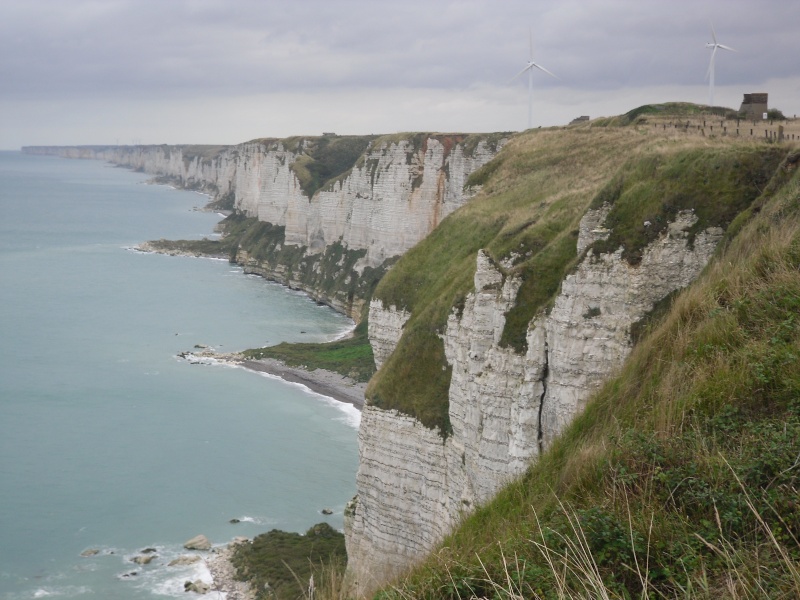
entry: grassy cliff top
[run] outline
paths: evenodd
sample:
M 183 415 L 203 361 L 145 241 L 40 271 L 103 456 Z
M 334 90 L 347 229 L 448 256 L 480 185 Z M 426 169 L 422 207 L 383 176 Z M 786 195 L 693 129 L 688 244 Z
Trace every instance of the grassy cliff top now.
M 427 238 L 406 254 L 379 284 L 375 294 L 384 304 L 412 312 L 396 351 L 372 380 L 367 392 L 369 403 L 415 416 L 426 426 L 439 429 L 445 437 L 449 430 L 447 393 L 451 376 L 441 338 L 448 316 L 472 290 L 477 250 L 484 249 L 496 262 L 511 265 L 503 273 L 523 280 L 514 307 L 508 314 L 501 344 L 524 353 L 527 325 L 539 311 L 547 309 L 563 279 L 578 261 L 576 246 L 579 221 L 589 207 L 606 202 L 614 205 L 610 218 L 614 231 L 611 243 L 621 244 L 632 261 L 650 239 L 642 224 L 649 217 L 660 226 L 678 209 L 695 208 L 702 217 L 697 227 L 716 225 L 724 227 L 755 199 L 767 183 L 786 149 L 772 144 L 735 137 L 715 137 L 639 125 L 624 127 L 585 127 L 532 130 L 511 139 L 494 160 L 472 174 L 467 184 L 481 190 L 476 197 L 441 223 Z
M 677 296 L 669 310 L 638 343 L 621 373 L 602 388 L 572 425 L 528 472 L 471 516 L 423 564 L 380 594 L 381 598 L 791 598 L 800 597 L 800 316 L 800 153 L 792 151 L 754 202 L 740 212 L 731 231 L 736 230 L 697 282 Z M 686 147 L 674 155 L 684 158 L 701 149 L 714 153 L 737 152 L 738 145 L 724 147 L 715 144 Z M 665 153 L 648 142 L 632 149 L 633 154 Z M 403 297 L 416 304 L 424 298 L 410 294 Z M 747 157 L 755 150 L 742 144 Z
M 406 143 L 410 144 L 409 161 L 413 153 L 424 150 L 429 139 L 436 139 L 444 145 L 446 156 L 457 143 L 463 145 L 466 154 L 471 156 L 482 141 L 494 150 L 501 141 L 507 138 L 509 134 L 449 134 L 427 133 L 399 133 L 379 136 L 340 136 L 296 137 L 270 142 L 275 145 L 279 143 L 286 149 L 299 155 L 291 166 L 305 194 L 311 198 L 319 189 L 328 189 L 336 182 L 348 176 L 354 167 L 363 165 L 366 159 L 366 153 L 371 148 L 381 148 L 391 144 Z

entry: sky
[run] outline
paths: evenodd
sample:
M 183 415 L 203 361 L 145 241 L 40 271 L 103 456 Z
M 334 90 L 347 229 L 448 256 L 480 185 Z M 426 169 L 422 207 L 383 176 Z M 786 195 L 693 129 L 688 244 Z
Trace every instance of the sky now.
M 717 51 L 713 103 L 738 109 L 744 93 L 768 92 L 770 105 L 790 116 L 800 113 L 800 0 L 99 0 L 0 0 L 0 149 L 18 149 L 24 145 L 140 144 L 238 144 L 256 138 L 322 134 L 378 134 L 410 131 L 449 132 L 521 131 L 527 128 L 530 100 L 533 127 L 563 125 L 580 115 L 594 117 L 618 115 L 644 104 L 674 101 L 709 103 L 708 71 L 712 22 L 719 42 L 738 51 Z M 511 81 L 531 58 L 559 78 L 535 70 L 530 97 L 527 73 Z

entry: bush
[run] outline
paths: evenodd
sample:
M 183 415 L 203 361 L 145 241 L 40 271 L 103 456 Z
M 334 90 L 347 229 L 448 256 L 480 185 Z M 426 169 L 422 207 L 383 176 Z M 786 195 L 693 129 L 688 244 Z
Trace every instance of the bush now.
M 304 535 L 298 533 L 275 530 L 256 536 L 251 542 L 235 545 L 232 561 L 237 573 L 237 578 L 248 581 L 256 591 L 258 599 L 273 598 L 279 600 L 295 600 L 306 597 L 307 586 L 310 578 L 313 574 L 316 581 L 321 579 L 320 574 L 325 572 L 328 565 L 336 563 L 343 572 L 346 562 L 346 556 L 344 536 L 325 523 L 320 523 L 310 528 Z
M 785 116 L 778 108 L 768 109 L 767 115 L 769 120 L 786 120 Z

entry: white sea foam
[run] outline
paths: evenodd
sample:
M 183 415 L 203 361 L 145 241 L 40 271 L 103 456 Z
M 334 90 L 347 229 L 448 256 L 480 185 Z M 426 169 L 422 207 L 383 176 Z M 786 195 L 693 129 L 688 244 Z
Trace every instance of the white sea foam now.
M 190 565 L 160 568 L 149 572 L 137 587 L 147 589 L 157 595 L 180 598 L 186 598 L 186 592 L 184 586 L 185 582 L 189 581 L 194 582 L 199 580 L 210 585 L 213 583 L 213 578 L 204 560 Z M 227 594 L 212 590 L 202 597 L 217 600 L 226 598 Z
M 344 414 L 336 420 L 344 423 L 349 426 L 358 429 L 361 421 L 361 411 L 352 404 L 339 401 L 333 398 L 312 392 L 311 393 L 319 398 L 328 405 L 332 406 Z
M 121 583 L 131 585 L 137 589 L 149 592 L 157 596 L 163 596 L 181 598 L 187 598 L 184 586 L 185 582 L 199 580 L 209 584 L 214 583 L 206 561 L 211 557 L 205 553 L 197 553 L 204 559 L 192 564 L 168 566 L 170 562 L 182 556 L 195 553 L 184 550 L 181 546 L 172 545 L 168 546 L 156 545 L 153 560 L 149 565 L 136 565 L 131 561 L 137 556 L 143 555 L 141 550 L 131 553 L 121 554 L 126 570 L 116 575 Z M 211 591 L 203 597 L 218 600 L 226 598 L 227 594 Z
M 251 523 L 259 525 L 272 525 L 277 523 L 276 520 L 264 517 L 243 516 L 238 518 L 238 520 L 243 523 Z
M 31 598 L 38 598 L 59 597 L 70 598 L 82 596 L 91 593 L 91 590 L 85 586 L 65 586 L 61 587 L 56 587 L 40 588 L 34 591 Z
M 351 427 L 358 429 L 360 425 L 361 417 L 361 412 L 353 405 L 349 403 L 340 401 L 329 396 L 314 391 L 302 383 L 289 381 L 277 375 L 260 371 L 256 371 L 257 374 L 268 379 L 278 380 L 286 384 L 300 389 L 309 395 L 342 412 L 343 416 L 336 420 L 346 424 Z M 231 365 L 235 367 L 240 365 Z
M 178 358 L 191 364 L 214 365 L 225 364 L 229 364 L 226 362 L 213 357 L 205 356 L 201 356 L 191 353 L 186 353 Z
M 335 341 L 343 339 L 350 337 L 355 329 L 355 324 L 350 324 L 339 332 L 333 337 L 331 341 Z

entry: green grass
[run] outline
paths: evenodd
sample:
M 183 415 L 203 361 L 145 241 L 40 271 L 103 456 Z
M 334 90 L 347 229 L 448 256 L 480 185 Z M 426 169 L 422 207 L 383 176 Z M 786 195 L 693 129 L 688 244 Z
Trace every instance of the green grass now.
M 466 185 L 482 185 L 481 191 L 472 201 L 445 219 L 433 233 L 403 256 L 374 292 L 385 306 L 396 306 L 412 313 L 396 350 L 370 384 L 366 395 L 371 404 L 417 417 L 425 426 L 438 429 L 445 438 L 449 434 L 448 401 L 450 374 L 441 338 L 450 312 L 462 309 L 465 297 L 472 291 L 476 254 L 482 248 L 502 267 L 503 276 L 519 278 L 521 282 L 514 306 L 508 312 L 500 344 L 524 354 L 528 324 L 538 313 L 548 310 L 564 278 L 575 267 L 578 224 L 588 208 L 610 202 L 613 206 L 606 223 L 614 231 L 608 241 L 595 244 L 595 251 L 609 252 L 623 245 L 627 259 L 635 265 L 645 245 L 660 235 L 678 210 L 693 208 L 699 219 L 691 234 L 715 224 L 724 227 L 764 189 L 785 151 L 767 145 L 695 139 L 671 141 L 659 136 L 643 135 L 633 128 L 534 130 L 512 139 L 497 157 L 472 175 Z M 648 229 L 643 224 L 647 219 L 656 224 Z
M 693 286 L 677 295 L 662 317 L 650 324 L 621 373 L 606 384 L 552 447 L 520 478 L 465 520 L 422 565 L 376 595 L 381 598 L 792 598 L 800 596 L 800 268 L 800 184 L 796 157 L 790 157 L 778 174 L 781 185 L 772 186 L 713 263 Z
M 598 208 L 607 202 L 612 208 L 604 224 L 612 233 L 606 240 L 597 242 L 592 247 L 596 253 L 608 253 L 622 246 L 624 258 L 632 265 L 640 263 L 644 248 L 664 233 L 679 211 L 692 210 L 698 220 L 690 230 L 690 241 L 696 233 L 713 226 L 725 228 L 762 193 L 787 151 L 780 147 L 735 146 L 718 148 L 699 148 L 682 151 L 674 155 L 657 154 L 633 160 L 622 169 L 592 203 L 592 208 Z
M 620 116 L 602 118 L 592 121 L 592 126 L 598 127 L 615 127 L 639 124 L 647 121 L 648 117 L 664 117 L 672 119 L 698 118 L 708 114 L 730 118 L 735 118 L 737 114 L 735 110 L 722 107 L 713 107 L 683 102 L 668 102 L 657 104 L 649 104 L 638 107 Z
M 241 354 L 250 359 L 272 358 L 280 360 L 290 366 L 303 367 L 309 370 L 322 369 L 335 372 L 360 382 L 367 382 L 375 372 L 374 356 L 367 335 L 367 320 L 363 319 L 356 328 L 352 337 L 325 343 L 283 343 L 273 346 L 247 350 Z
M 296 600 L 307 597 L 309 578 L 313 575 L 318 584 L 332 564 L 341 573 L 346 563 L 344 536 L 324 522 L 312 527 L 304 534 L 274 530 L 257 536 L 250 542 L 234 546 L 232 562 L 236 569 L 238 578 L 249 582 L 258 599 Z
M 375 136 L 324 136 L 304 139 L 305 147 L 301 156 L 292 164 L 291 168 L 297 177 L 303 191 L 310 199 L 316 191 L 326 186 L 331 180 L 335 180 L 349 171 L 366 150 L 369 144 L 374 140 Z

